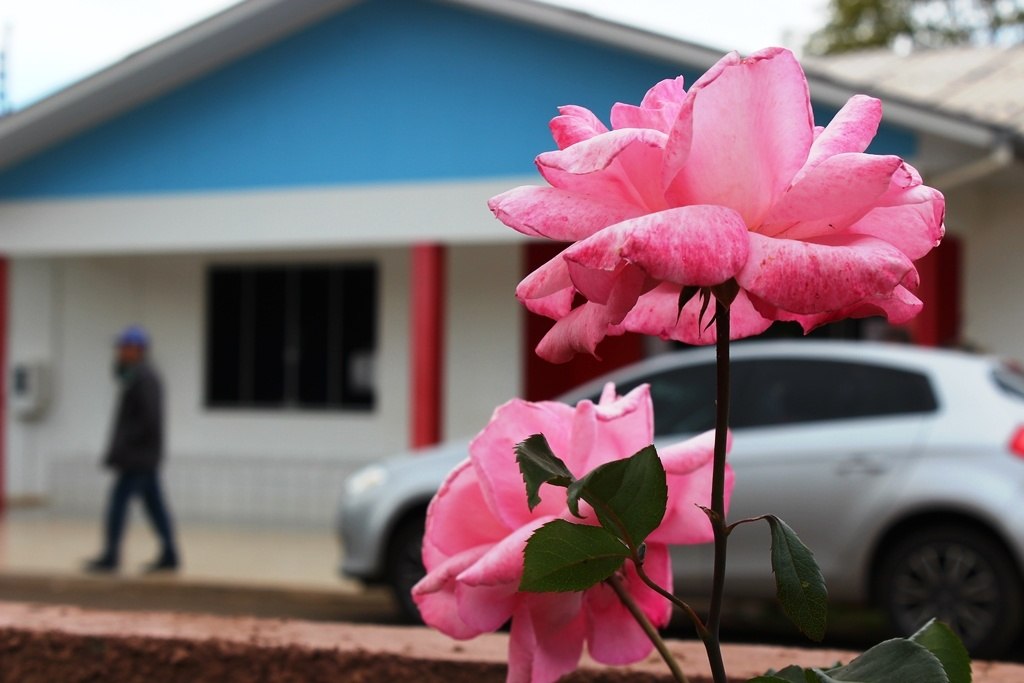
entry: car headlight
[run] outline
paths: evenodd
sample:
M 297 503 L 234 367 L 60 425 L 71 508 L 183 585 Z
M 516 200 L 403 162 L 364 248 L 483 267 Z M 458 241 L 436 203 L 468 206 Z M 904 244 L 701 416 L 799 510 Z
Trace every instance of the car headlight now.
M 366 493 L 382 486 L 386 483 L 388 476 L 388 470 L 384 467 L 380 465 L 370 465 L 354 472 L 345 482 L 344 487 L 346 495 L 352 497 L 360 496 Z

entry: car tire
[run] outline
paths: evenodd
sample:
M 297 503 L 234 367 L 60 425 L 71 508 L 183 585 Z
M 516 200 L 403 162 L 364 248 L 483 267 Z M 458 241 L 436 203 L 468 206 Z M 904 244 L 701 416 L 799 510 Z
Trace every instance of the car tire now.
M 969 525 L 954 524 L 923 528 L 901 536 L 885 552 L 876 575 L 876 594 L 894 629 L 902 635 L 909 635 L 934 616 L 952 627 L 975 657 L 997 657 L 1005 654 L 1020 634 L 1024 617 L 1022 580 L 1016 565 L 1002 543 L 984 530 Z
M 389 542 L 386 569 L 386 581 L 392 592 L 404 621 L 417 624 L 422 622 L 418 609 L 411 595 L 411 589 L 426 574 L 422 559 L 422 546 L 425 524 L 425 515 L 419 514 L 405 519 L 397 526 Z

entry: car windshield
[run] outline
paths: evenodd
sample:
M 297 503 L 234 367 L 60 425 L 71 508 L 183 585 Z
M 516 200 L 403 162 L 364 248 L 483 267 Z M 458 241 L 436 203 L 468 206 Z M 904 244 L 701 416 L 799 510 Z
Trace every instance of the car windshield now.
M 993 378 L 997 386 L 1005 393 L 1019 400 L 1024 400 L 1024 370 L 1021 365 L 1015 362 L 1002 362 L 993 372 Z

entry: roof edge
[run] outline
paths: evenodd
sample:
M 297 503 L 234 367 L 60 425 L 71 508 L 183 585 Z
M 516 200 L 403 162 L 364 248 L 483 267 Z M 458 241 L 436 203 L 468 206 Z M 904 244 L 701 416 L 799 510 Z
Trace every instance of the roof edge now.
M 561 33 L 592 40 L 672 63 L 683 63 L 706 69 L 718 62 L 728 51 L 692 43 L 640 28 L 617 23 L 586 12 L 548 4 L 539 0 L 432 0 L 440 3 L 464 7 L 543 27 Z M 1013 129 L 976 120 L 964 115 L 937 110 L 925 104 L 878 91 L 868 92 L 863 88 L 817 72 L 811 67 L 805 69 L 813 98 L 840 109 L 850 97 L 860 93 L 872 95 L 884 101 L 887 121 L 905 127 L 953 139 L 972 146 L 991 149 L 1019 137 Z
M 156 97 L 217 67 L 254 51 L 280 37 L 295 32 L 329 14 L 363 0 L 245 0 L 166 37 L 79 81 L 21 110 L 0 118 L 0 169 L 9 166 L 31 155 Z
M 817 99 L 839 107 L 855 94 L 865 94 L 882 100 L 884 107 L 884 120 L 905 127 L 948 138 L 973 146 L 988 149 L 996 148 L 1020 136 L 1013 128 L 977 120 L 968 115 L 940 110 L 926 104 L 881 90 L 847 83 L 839 79 L 816 72 L 812 66 L 804 68 L 813 94 Z
M 683 40 L 637 27 L 619 23 L 584 11 L 559 6 L 536 0 L 431 0 L 438 3 L 458 6 L 544 28 L 567 35 L 592 40 L 599 43 L 613 45 L 623 49 L 672 63 L 682 62 L 706 69 L 716 63 L 728 51 Z
M 22 110 L 0 118 L 0 170 L 30 156 L 157 97 L 216 68 L 363 0 L 245 0 L 163 39 L 86 78 Z M 723 51 L 536 0 L 430 0 L 437 3 L 456 6 L 607 45 L 674 64 L 686 64 L 707 70 L 723 56 Z M 990 150 L 1011 139 L 1020 159 L 1024 138 L 1012 130 L 880 92 L 870 93 L 885 101 L 887 122 Z M 806 71 L 813 99 L 838 108 L 863 89 L 815 72 L 812 67 Z

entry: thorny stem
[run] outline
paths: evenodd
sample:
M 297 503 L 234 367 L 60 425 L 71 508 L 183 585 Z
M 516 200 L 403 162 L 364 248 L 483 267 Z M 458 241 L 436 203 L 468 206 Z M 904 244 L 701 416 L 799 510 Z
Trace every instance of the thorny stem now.
M 652 625 L 623 584 L 621 578 L 617 575 L 612 575 L 607 582 L 616 593 L 620 600 L 633 616 L 651 641 L 669 668 L 675 680 L 679 683 L 687 683 L 687 679 L 675 658 L 669 651 L 664 641 L 661 637 L 656 628 Z
M 714 567 L 711 599 L 707 624 L 707 637 L 703 638 L 715 683 L 726 683 L 727 679 L 721 652 L 720 628 L 725 579 L 727 540 L 729 531 L 726 525 L 724 498 L 726 465 L 726 447 L 728 434 L 730 369 L 729 353 L 730 327 L 730 312 L 728 306 L 716 300 L 716 347 L 717 383 L 716 420 L 710 518 L 714 536 Z
M 761 515 L 754 517 L 746 518 L 738 520 L 727 525 L 727 531 L 731 534 L 734 529 L 739 526 L 745 524 L 768 520 L 772 515 Z
M 666 590 L 651 579 L 644 569 L 642 563 L 634 559 L 634 565 L 637 571 L 639 578 L 650 588 L 680 609 L 690 618 L 702 640 L 706 637 L 707 633 L 706 627 L 700 617 L 689 604 L 682 600 L 672 593 Z
M 711 500 L 711 508 L 706 511 L 712 525 L 714 537 L 714 569 L 711 601 L 707 623 L 703 622 L 689 605 L 655 583 L 644 571 L 642 563 L 633 550 L 633 560 L 640 578 L 646 585 L 681 609 L 689 616 L 705 646 L 714 683 L 728 683 L 721 650 L 720 629 L 725 579 L 727 538 L 732 528 L 726 524 L 724 499 L 730 392 L 730 361 L 729 357 L 730 313 L 728 306 L 716 300 L 716 353 L 717 378 L 716 421 Z M 608 582 L 654 644 L 677 680 L 683 681 L 682 673 L 657 632 L 639 609 L 622 584 L 619 576 L 612 576 Z

